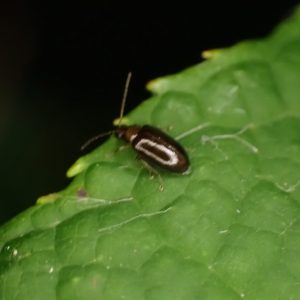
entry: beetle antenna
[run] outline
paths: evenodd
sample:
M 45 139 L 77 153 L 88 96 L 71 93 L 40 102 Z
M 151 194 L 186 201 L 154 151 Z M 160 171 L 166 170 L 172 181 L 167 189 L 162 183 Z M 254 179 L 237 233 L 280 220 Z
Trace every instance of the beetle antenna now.
M 122 99 L 120 112 L 119 121 L 117 126 L 120 126 L 121 124 L 122 119 L 123 117 L 125 106 L 126 101 L 128 93 L 129 85 L 131 80 L 132 74 L 132 72 L 129 72 L 126 79 L 124 91 Z
M 103 137 L 111 134 L 115 132 L 115 130 L 110 130 L 112 131 L 106 131 L 108 132 L 101 133 L 95 136 L 94 136 L 88 140 L 81 146 L 80 150 L 83 151 L 88 146 L 95 141 Z
M 120 127 L 124 112 L 126 100 L 128 93 L 129 86 L 131 79 L 132 76 L 132 72 L 129 72 L 126 79 L 123 95 L 121 104 L 120 115 L 117 127 Z M 91 138 L 84 143 L 80 148 L 81 152 L 82 151 L 87 148 L 90 144 L 99 139 L 103 137 L 111 134 L 116 132 L 116 130 L 109 130 L 111 131 L 106 131 L 108 132 L 101 133 Z

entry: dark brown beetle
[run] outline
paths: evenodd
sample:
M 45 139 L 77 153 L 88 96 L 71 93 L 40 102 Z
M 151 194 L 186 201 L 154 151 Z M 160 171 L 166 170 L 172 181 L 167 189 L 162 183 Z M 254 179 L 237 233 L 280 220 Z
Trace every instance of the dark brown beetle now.
M 133 148 L 138 154 L 140 158 L 148 163 L 165 169 L 172 172 L 183 173 L 187 171 L 189 167 L 189 160 L 186 152 L 182 146 L 171 137 L 159 129 L 150 125 L 138 126 L 135 125 L 131 126 L 118 126 L 115 130 L 115 134 L 119 139 L 123 139 L 125 142 L 130 143 Z
M 157 166 L 159 167 L 175 173 L 184 173 L 188 171 L 190 165 L 187 153 L 181 145 L 171 137 L 159 129 L 155 127 L 148 125 L 141 126 L 135 125 L 128 126 L 124 125 L 120 125 L 123 115 L 128 88 L 131 77 L 131 73 L 129 73 L 127 77 L 121 108 L 120 116 L 118 124 L 115 129 L 109 132 L 95 136 L 86 142 L 82 147 L 83 149 L 92 142 L 105 135 L 114 133 L 116 137 L 123 140 L 131 145 L 141 159 L 152 166 Z

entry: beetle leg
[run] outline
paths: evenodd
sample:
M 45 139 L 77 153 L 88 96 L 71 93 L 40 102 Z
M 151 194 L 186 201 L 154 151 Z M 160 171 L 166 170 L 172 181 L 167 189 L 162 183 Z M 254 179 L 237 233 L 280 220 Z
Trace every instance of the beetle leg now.
M 159 185 L 159 190 L 162 192 L 164 189 L 163 181 L 161 176 L 157 170 L 152 167 L 149 163 L 142 159 L 143 158 L 138 157 L 145 168 L 146 169 L 147 169 L 152 179 L 155 175 L 157 179 L 158 177 Z

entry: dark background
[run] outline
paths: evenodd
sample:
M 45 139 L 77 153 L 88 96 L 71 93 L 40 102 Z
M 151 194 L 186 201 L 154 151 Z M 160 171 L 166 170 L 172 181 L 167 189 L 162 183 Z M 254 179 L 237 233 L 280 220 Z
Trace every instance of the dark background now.
M 51 1 L 17 1 L 1 2 L 0 7 L 0 193 L 0 223 L 4 222 L 29 206 L 34 204 L 37 197 L 63 188 L 70 182 L 65 176 L 66 169 L 80 156 L 79 148 L 85 140 L 96 133 L 111 129 L 111 122 L 118 115 L 126 74 L 130 69 L 134 75 L 130 90 L 126 110 L 128 111 L 150 95 L 145 91 L 145 85 L 150 79 L 175 72 L 199 62 L 201 52 L 206 49 L 230 46 L 241 40 L 264 37 L 281 21 L 290 14 L 298 1 L 272 1 L 267 5 L 261 1 L 242 1 L 238 3 L 227 1 L 195 1 L 167 2 L 141 1 L 134 3 L 127 1 L 87 1 L 76 4 L 72 3 Z

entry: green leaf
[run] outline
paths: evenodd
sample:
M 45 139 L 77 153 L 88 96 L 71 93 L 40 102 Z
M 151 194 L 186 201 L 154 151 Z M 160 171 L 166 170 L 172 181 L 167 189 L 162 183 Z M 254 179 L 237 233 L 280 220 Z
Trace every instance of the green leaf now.
M 300 127 L 300 9 L 293 16 L 276 29 L 273 34 L 263 40 L 243 42 L 231 48 L 205 52 L 204 56 L 211 59 L 174 75 L 154 80 L 147 87 L 155 94 L 127 116 L 127 121 L 133 124 L 151 124 L 167 130 L 174 137 L 181 136 L 180 141 L 190 156 L 192 172 L 184 176 L 161 171 L 165 191 L 160 191 L 158 178 L 152 179 L 136 158 L 132 149 L 119 149 L 121 142 L 113 137 L 94 151 L 78 160 L 68 171 L 68 176 L 77 176 L 64 191 L 41 197 L 36 204 L 0 228 L 0 298 L 5 300 L 100 299 L 160 300 L 177 299 L 300 299 Z

